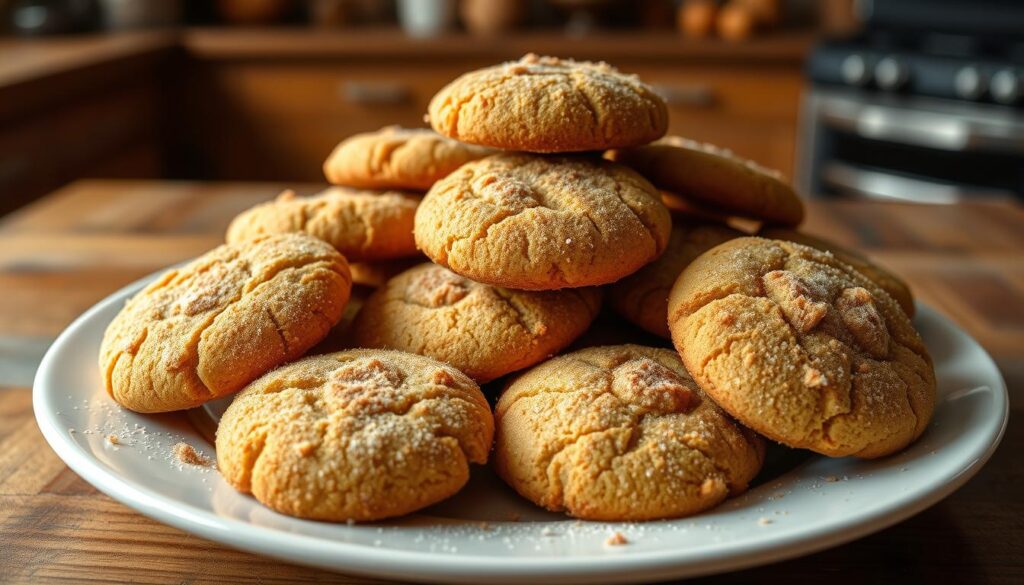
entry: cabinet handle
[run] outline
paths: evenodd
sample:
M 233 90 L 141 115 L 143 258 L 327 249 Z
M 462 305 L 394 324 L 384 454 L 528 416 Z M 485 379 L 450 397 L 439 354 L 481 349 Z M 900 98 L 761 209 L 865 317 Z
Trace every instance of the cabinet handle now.
M 698 108 L 712 108 L 718 103 L 718 97 L 716 91 L 711 85 L 696 83 L 694 84 L 654 84 L 653 88 L 666 102 L 670 106 Z
M 339 91 L 343 98 L 353 104 L 365 106 L 404 105 L 412 102 L 413 93 L 410 87 L 403 83 L 395 81 L 346 81 L 341 84 Z

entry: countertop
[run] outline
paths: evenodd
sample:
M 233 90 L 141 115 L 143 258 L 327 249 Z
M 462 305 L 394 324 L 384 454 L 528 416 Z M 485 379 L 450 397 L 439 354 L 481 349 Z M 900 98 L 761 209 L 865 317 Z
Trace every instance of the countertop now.
M 199 254 L 220 243 L 227 223 L 236 212 L 276 194 L 282 185 L 233 183 L 217 184 L 128 181 L 79 181 L 0 221 L 0 461 L 0 582 L 62 582 L 75 581 L 158 583 L 313 582 L 365 583 L 369 580 L 298 567 L 222 547 L 149 520 L 101 494 L 70 471 L 45 444 L 33 420 L 29 387 L 35 365 L 51 339 L 79 313 L 125 284 L 168 265 Z M 811 200 L 805 229 L 860 249 L 910 281 L 918 298 L 965 327 L 997 360 L 1010 387 L 1012 415 L 1002 446 L 978 476 L 949 498 L 906 522 L 852 543 L 814 555 L 766 567 L 692 581 L 698 583 L 743 583 L 767 580 L 792 583 L 862 583 L 885 579 L 906 583 L 1024 583 L 1024 465 L 1019 454 L 1024 448 L 1024 257 L 1024 208 L 1011 202 L 981 202 L 952 206 L 939 206 Z M 318 186 L 308 184 L 297 191 L 314 192 Z

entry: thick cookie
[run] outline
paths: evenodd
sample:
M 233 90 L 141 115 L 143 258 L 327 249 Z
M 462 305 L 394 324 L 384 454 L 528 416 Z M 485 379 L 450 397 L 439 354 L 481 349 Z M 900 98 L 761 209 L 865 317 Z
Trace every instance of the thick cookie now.
M 696 220 L 681 219 L 677 216 L 674 220 L 668 244 L 664 253 L 656 260 L 636 272 L 609 286 L 607 290 L 609 305 L 625 319 L 652 333 L 666 338 L 670 337 L 667 321 L 668 295 L 678 276 L 693 259 L 708 250 L 728 240 L 746 235 L 723 224 Z
M 469 463 L 486 463 L 493 434 L 493 421 L 489 406 L 477 385 L 456 369 L 426 357 L 392 351 L 354 350 L 306 358 L 266 374 L 237 396 L 222 417 L 216 436 L 218 467 L 226 481 L 243 493 L 252 493 L 261 503 L 279 512 L 297 517 L 333 521 L 369 521 L 406 514 L 444 499 L 459 491 L 469 478 Z
M 669 324 L 675 344 L 694 379 L 723 408 L 753 430 L 790 446 L 810 449 L 829 456 L 879 457 L 901 449 L 921 435 L 931 418 L 935 400 L 935 374 L 924 343 L 899 305 L 872 281 L 831 254 L 794 243 L 760 238 L 741 238 L 724 243 L 694 260 L 681 274 L 669 297 Z
M 670 136 L 649 145 L 606 153 L 607 157 L 633 168 L 659 188 L 693 201 L 699 206 L 705 206 L 726 214 L 763 220 L 784 225 L 798 225 L 804 218 L 804 209 L 801 200 L 779 173 L 764 168 L 751 161 L 736 156 L 728 150 L 678 137 Z
M 564 511 L 573 516 L 591 520 L 634 521 L 690 515 L 712 507 L 731 495 L 742 493 L 761 467 L 764 455 L 764 441 L 735 422 L 699 389 L 673 351 L 632 345 L 589 348 L 554 358 L 524 373 L 507 388 L 496 406 L 497 435 L 494 464 L 499 475 L 524 497 L 552 511 Z
M 849 265 L 866 276 L 896 300 L 900 306 L 908 316 L 913 317 L 915 313 L 914 299 L 909 284 L 887 270 L 873 263 L 864 256 L 857 252 L 830 241 L 795 230 L 770 226 L 763 226 L 757 235 L 766 238 L 794 242 L 831 253 L 839 260 Z
M 427 129 L 406 129 L 395 126 L 390 126 L 377 131 L 354 135 L 341 142 L 326 160 L 323 167 L 326 178 L 333 184 L 370 189 L 404 189 L 418 191 L 426 191 L 438 180 L 446 176 L 463 164 L 493 154 L 494 150 L 464 143 L 447 138 Z
M 181 268 L 169 270 L 131 299 L 108 326 L 100 348 L 99 365 L 108 394 L 121 405 L 138 412 L 163 412 L 191 408 L 236 391 L 271 368 L 302 355 L 324 337 L 341 316 L 350 294 L 350 274 L 345 258 L 324 242 L 303 234 L 261 236 L 242 245 L 222 245 Z
M 429 106 L 429 120 L 434 129 L 445 136 L 469 143 L 511 150 L 535 152 L 572 152 L 642 145 L 663 136 L 667 129 L 668 111 L 664 100 L 634 76 L 624 75 L 605 63 L 578 62 L 530 54 L 515 62 L 510 62 L 464 74 L 449 84 L 433 97 Z
M 579 157 L 544 157 L 533 155 L 503 154 L 468 163 L 433 186 L 416 213 L 415 232 L 417 246 L 432 260 L 478 282 L 515 289 L 542 290 L 605 284 L 626 276 L 660 255 L 666 245 L 672 221 L 656 190 L 645 179 L 627 168 L 604 160 Z
M 333 246 L 349 260 L 356 262 L 384 260 L 416 256 L 417 252 L 412 230 L 415 214 L 420 201 L 420 196 L 396 192 L 357 191 L 339 187 L 332 187 L 313 197 L 296 197 L 292 191 L 283 192 L 276 200 L 258 205 L 242 213 L 231 222 L 226 235 L 227 243 L 236 243 L 262 234 L 303 232 L 325 241 Z
M 482 383 L 537 363 L 565 347 L 586 330 L 597 314 L 600 304 L 600 290 L 593 288 L 569 289 L 557 291 L 522 291 L 494 287 L 478 283 L 456 274 L 439 265 L 426 263 L 400 274 L 372 294 L 358 315 L 353 330 L 354 342 L 361 347 L 395 349 L 425 355 L 450 364 Z

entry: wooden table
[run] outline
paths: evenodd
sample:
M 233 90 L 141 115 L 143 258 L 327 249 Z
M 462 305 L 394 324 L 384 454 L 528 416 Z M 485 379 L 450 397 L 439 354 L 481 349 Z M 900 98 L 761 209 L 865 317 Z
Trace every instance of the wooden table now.
M 280 185 L 86 181 L 74 184 L 0 221 L 0 442 L 0 582 L 271 583 L 311 582 L 364 583 L 370 580 L 299 567 L 228 549 L 154 522 L 103 496 L 73 473 L 48 449 L 33 420 L 29 384 L 36 362 L 50 340 L 80 312 L 123 285 L 167 265 L 197 255 L 219 243 L 228 220 L 241 209 L 275 195 Z M 979 475 L 953 496 L 904 523 L 842 547 L 768 567 L 696 580 L 711 583 L 742 583 L 766 580 L 793 583 L 864 583 L 882 580 L 909 583 L 1024 583 L 1024 465 L 1019 455 L 1024 449 L 1024 212 L 1017 204 L 990 201 L 946 207 L 844 202 L 811 202 L 807 229 L 866 251 L 911 281 L 919 298 L 961 324 L 994 355 L 1009 383 L 1013 415 L 1001 448 Z M 299 192 L 312 192 L 317 186 L 304 186 Z

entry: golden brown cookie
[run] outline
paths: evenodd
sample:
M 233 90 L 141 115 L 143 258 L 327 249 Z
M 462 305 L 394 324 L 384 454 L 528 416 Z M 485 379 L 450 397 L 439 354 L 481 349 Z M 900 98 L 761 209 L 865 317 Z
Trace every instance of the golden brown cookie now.
M 428 129 L 407 129 L 396 126 L 389 126 L 377 131 L 354 135 L 341 142 L 326 160 L 323 167 L 326 178 L 333 184 L 369 189 L 404 189 L 416 191 L 426 191 L 438 180 L 449 174 L 463 164 L 493 154 L 494 150 L 464 143 L 442 136 Z
M 624 75 L 605 63 L 579 62 L 529 54 L 519 60 L 467 73 L 450 83 L 434 96 L 429 106 L 429 120 L 434 129 L 441 134 L 468 143 L 511 150 L 534 152 L 572 152 L 642 145 L 663 136 L 667 128 L 668 110 L 664 100 L 634 76 Z
M 686 199 L 691 199 L 698 205 L 721 211 L 726 214 L 752 218 L 785 225 L 797 225 L 803 220 L 804 212 L 802 201 L 779 173 L 764 168 L 751 161 L 739 157 L 727 150 L 675 136 L 670 136 L 649 145 L 631 149 L 616 150 L 605 154 L 608 158 L 632 167 L 658 187 Z
M 107 393 L 120 404 L 137 412 L 163 412 L 191 408 L 236 391 L 271 368 L 298 357 L 322 339 L 341 316 L 350 294 L 350 277 L 346 261 L 336 250 L 319 240 L 303 234 L 265 235 L 243 243 L 222 245 L 180 268 L 168 270 L 131 299 L 108 326 L 100 348 L 99 364 Z
M 652 333 L 666 338 L 670 337 L 667 319 L 668 295 L 678 276 L 691 261 L 704 252 L 728 240 L 746 235 L 723 224 L 704 221 L 683 219 L 676 216 L 674 220 L 668 244 L 664 253 L 655 261 L 608 287 L 608 301 L 610 306 L 625 319 Z
M 303 232 L 328 242 L 349 260 L 357 262 L 385 260 L 415 256 L 417 252 L 412 230 L 415 214 L 420 201 L 420 196 L 397 192 L 358 191 L 340 187 L 332 187 L 313 197 L 297 197 L 292 191 L 286 191 L 273 201 L 258 205 L 242 213 L 231 222 L 226 235 L 227 243 L 237 243 L 261 234 Z
M 482 383 L 537 363 L 564 348 L 587 329 L 599 310 L 601 294 L 597 288 L 568 289 L 556 291 L 525 291 L 500 288 L 478 283 L 458 275 L 439 265 L 426 263 L 400 274 L 372 294 L 358 315 L 353 330 L 354 343 L 361 347 L 395 349 L 425 355 L 450 364 Z
M 728 496 L 743 492 L 761 467 L 764 456 L 764 442 L 752 432 L 741 427 L 698 388 L 674 351 L 633 345 L 588 348 L 549 360 L 519 376 L 504 392 L 496 407 L 495 467 L 499 475 L 522 496 L 547 509 L 590 520 L 634 521 L 685 516 L 713 507 Z
M 789 446 L 810 449 L 829 456 L 879 457 L 899 450 L 918 437 L 930 421 L 935 401 L 935 373 L 924 343 L 899 305 L 872 281 L 831 254 L 794 243 L 760 238 L 740 238 L 724 243 L 694 260 L 681 274 L 669 297 L 669 324 L 675 344 L 693 377 L 718 404 L 748 427 Z
M 477 385 L 456 369 L 426 357 L 394 351 L 354 350 L 306 358 L 268 373 L 241 392 L 224 413 L 215 437 L 218 467 L 226 481 L 243 493 L 252 493 L 258 501 L 279 512 L 298 517 L 331 521 L 369 521 L 406 514 L 445 499 L 460 490 L 469 478 L 469 463 L 486 463 L 493 434 L 493 421 L 489 406 Z
M 849 265 L 866 276 L 896 300 L 902 309 L 912 318 L 915 314 L 914 297 L 907 283 L 889 271 L 873 263 L 860 253 L 824 239 L 791 229 L 769 226 L 764 226 L 758 231 L 758 236 L 770 239 L 782 240 L 794 242 L 831 253 L 839 260 Z
M 425 261 L 425 257 L 419 255 L 415 257 L 375 262 L 362 262 L 350 264 L 353 284 L 376 288 L 382 286 L 391 278 Z
M 658 256 L 666 245 L 672 221 L 656 190 L 646 180 L 626 167 L 598 159 L 579 157 L 547 157 L 509 153 L 468 163 L 435 185 L 425 197 L 416 215 L 415 232 L 417 246 L 432 260 L 478 282 L 515 289 L 543 290 L 604 284 L 626 276 Z

